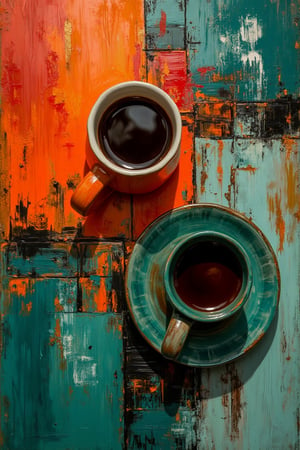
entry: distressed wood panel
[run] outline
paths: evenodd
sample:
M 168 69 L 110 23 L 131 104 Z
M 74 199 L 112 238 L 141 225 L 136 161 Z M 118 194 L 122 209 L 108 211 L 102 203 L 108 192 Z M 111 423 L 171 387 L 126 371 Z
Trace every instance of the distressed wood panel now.
M 277 254 L 282 279 L 281 294 L 278 316 L 261 343 L 241 359 L 225 368 L 202 370 L 202 379 L 207 395 L 207 413 L 203 420 L 206 431 L 204 439 L 214 443 L 215 448 L 262 448 L 296 448 L 298 440 L 297 419 L 298 415 L 297 382 L 299 339 L 298 333 L 299 313 L 299 203 L 300 194 L 297 185 L 299 178 L 299 143 L 294 143 L 293 150 L 289 151 L 281 140 L 241 139 L 216 140 L 204 139 L 196 139 L 196 151 L 199 156 L 199 165 L 196 174 L 196 180 L 198 187 L 198 201 L 216 201 L 244 213 L 256 223 L 269 239 Z M 204 184 L 201 167 L 205 167 L 206 178 Z M 198 448 L 209 448 L 203 444 Z
M 300 131 L 298 6 L 296 2 L 215 0 L 201 2 L 194 0 L 89 1 L 71 0 L 40 2 L 3 1 L 0 12 L 1 48 L 0 207 L 1 272 L 0 447 L 10 449 L 112 449 L 235 450 L 297 449 L 299 445 L 299 386 L 297 358 L 299 354 L 299 196 L 299 145 Z M 234 363 L 210 369 L 194 369 L 169 362 L 149 347 L 136 330 L 127 310 L 124 295 L 124 279 L 127 260 L 136 239 L 153 220 L 168 209 L 194 202 L 215 202 L 241 211 L 258 225 L 270 241 L 278 257 L 282 281 L 282 294 L 278 313 L 267 334 L 249 353 Z M 85 172 L 86 120 L 90 109 L 99 94 L 115 83 L 129 79 L 146 80 L 161 87 L 173 98 L 180 110 L 183 122 L 182 152 L 179 168 L 166 184 L 154 193 L 138 196 L 115 193 L 84 220 L 70 208 L 70 196 Z
M 73 305 L 77 287 L 75 280 L 37 279 L 25 279 L 11 278 L 9 289 L 2 290 L 2 327 L 3 333 L 1 367 L 1 448 L 44 449 L 83 449 L 98 448 L 117 449 L 122 447 L 124 429 L 123 422 L 122 317 L 114 314 L 74 314 Z
M 292 95 L 299 96 L 298 22 L 299 6 L 296 2 L 262 2 L 258 0 L 251 1 L 217 0 L 202 2 L 200 8 L 198 0 L 188 0 L 186 11 L 186 28 L 188 47 L 190 48 L 192 77 L 197 88 L 195 92 L 198 97 L 203 93 L 207 96 L 218 98 L 231 98 L 248 101 L 256 101 L 274 99 L 278 96 Z
M 79 1 L 56 1 L 45 4 L 30 0 L 24 4 L 19 1 L 14 3 L 4 2 L 1 12 L 2 31 L 1 36 L 1 110 L 1 179 L 3 207 L 1 211 L 2 236 L 8 238 L 10 221 L 13 229 L 32 227 L 39 230 L 53 230 L 61 232 L 64 227 L 77 227 L 82 221 L 70 206 L 70 199 L 73 191 L 84 173 L 85 149 L 87 144 L 86 121 L 92 105 L 103 90 L 116 83 L 130 79 L 141 79 L 143 75 L 144 10 L 142 1 L 111 1 L 107 3 L 92 0 L 87 5 Z M 105 219 L 101 224 L 101 235 L 111 236 L 119 233 L 128 236 L 130 227 L 121 223 L 130 221 L 130 198 L 117 199 L 105 207 Z M 99 236 L 96 226 L 86 225 L 87 234 Z M 120 221 L 114 220 L 119 215 Z

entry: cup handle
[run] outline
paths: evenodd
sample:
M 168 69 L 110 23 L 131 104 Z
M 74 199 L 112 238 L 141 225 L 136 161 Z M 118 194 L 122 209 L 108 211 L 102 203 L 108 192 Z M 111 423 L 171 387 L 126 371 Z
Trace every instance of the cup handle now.
M 177 315 L 178 314 L 173 314 L 168 326 L 161 348 L 161 353 L 167 358 L 171 359 L 176 360 L 180 353 L 183 347 L 193 322 L 190 320 Z
M 75 190 L 71 198 L 71 207 L 79 213 L 84 216 L 88 214 L 94 202 L 97 197 L 97 203 L 103 202 L 114 190 L 108 186 L 111 177 L 102 169 L 99 166 L 95 165 L 92 170 L 88 172 L 78 185 Z

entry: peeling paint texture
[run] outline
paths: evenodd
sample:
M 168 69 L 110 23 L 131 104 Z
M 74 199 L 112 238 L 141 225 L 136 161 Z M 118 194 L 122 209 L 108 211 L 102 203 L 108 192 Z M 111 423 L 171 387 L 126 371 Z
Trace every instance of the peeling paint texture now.
M 2 2 L 0 10 L 0 246 L 0 447 L 4 449 L 41 450 L 165 450 L 295 450 L 299 448 L 299 377 L 300 165 L 299 4 L 295 1 L 265 0 L 93 0 L 86 2 L 71 0 L 41 2 L 16 0 Z M 231 363 L 209 368 L 194 368 L 167 361 L 140 336 L 128 311 L 125 292 L 128 259 L 138 237 L 151 222 L 168 210 L 193 203 L 217 203 L 242 213 L 264 233 L 277 256 L 281 278 L 281 296 L 277 313 L 268 331 L 245 355 Z M 136 196 L 116 192 L 86 218 L 80 217 L 70 206 L 71 196 L 87 170 L 85 159 L 87 140 L 86 123 L 90 109 L 100 94 L 112 85 L 127 80 L 147 81 L 160 87 L 172 97 L 180 111 L 183 125 L 180 164 L 168 181 L 155 192 Z M 168 310 L 163 296 L 162 307 Z

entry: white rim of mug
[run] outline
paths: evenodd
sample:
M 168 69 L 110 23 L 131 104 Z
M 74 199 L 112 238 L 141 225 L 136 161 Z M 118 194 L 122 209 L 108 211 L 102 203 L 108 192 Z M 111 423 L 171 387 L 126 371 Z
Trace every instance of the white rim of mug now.
M 234 239 L 221 233 L 213 231 L 202 231 L 185 236 L 185 238 L 175 246 L 168 257 L 164 271 L 164 283 L 167 295 L 172 307 L 182 315 L 196 321 L 203 322 L 212 322 L 220 320 L 225 320 L 240 310 L 249 296 L 252 285 L 253 277 L 249 258 L 242 246 Z M 227 307 L 221 309 L 208 312 L 201 310 L 194 310 L 183 301 L 177 293 L 175 287 L 171 287 L 172 284 L 170 280 L 170 266 L 174 264 L 174 257 L 176 258 L 176 262 L 180 256 L 180 249 L 187 244 L 188 240 L 196 242 L 200 238 L 210 237 L 210 236 L 224 242 L 225 245 L 227 242 L 233 246 L 233 252 L 235 253 L 234 246 L 244 260 L 248 275 L 245 285 L 240 290 L 237 296 L 230 305 L 231 309 Z M 168 276 L 168 283 L 165 281 Z M 171 300 L 175 297 L 175 301 Z M 237 256 L 239 260 L 241 259 Z
M 136 176 L 138 175 L 149 174 L 157 172 L 167 165 L 169 161 L 176 157 L 180 145 L 182 128 L 182 123 L 180 113 L 176 104 L 168 94 L 160 88 L 153 84 L 139 81 L 130 81 L 120 83 L 109 88 L 100 95 L 94 104 L 90 112 L 87 123 L 88 135 L 91 148 L 95 155 L 102 164 L 110 170 L 119 174 Z M 167 111 L 173 127 L 173 134 L 171 146 L 169 150 L 163 158 L 151 166 L 140 169 L 130 169 L 124 168 L 114 163 L 99 150 L 99 145 L 97 136 L 97 132 L 102 115 L 98 114 L 99 106 L 115 93 L 120 93 L 124 92 L 124 95 L 119 95 L 112 101 L 114 102 L 132 94 L 130 92 L 126 94 L 126 89 L 132 89 L 134 88 L 144 88 L 148 89 L 149 93 L 153 92 L 162 98 L 168 105 L 173 114 L 173 118 L 171 118 Z M 103 112 L 105 112 L 111 103 L 111 102 L 104 108 Z M 164 105 L 160 106 L 165 110 Z M 146 94 L 140 93 L 141 96 Z M 156 99 L 153 100 L 158 103 Z

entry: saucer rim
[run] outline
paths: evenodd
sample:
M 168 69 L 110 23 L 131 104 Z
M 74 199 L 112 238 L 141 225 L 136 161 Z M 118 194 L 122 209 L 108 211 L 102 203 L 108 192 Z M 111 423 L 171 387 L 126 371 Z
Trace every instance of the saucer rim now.
M 125 271 L 125 295 L 131 318 L 137 329 L 141 335 L 150 346 L 162 356 L 160 349 L 143 331 L 136 316 L 133 311 L 128 285 L 128 275 L 131 264 L 135 256 L 135 252 L 139 245 L 154 227 L 161 223 L 167 218 L 178 212 L 185 210 L 200 209 L 216 209 L 231 215 L 231 217 L 240 219 L 244 223 L 246 227 L 251 227 L 264 242 L 275 269 L 277 282 L 275 286 L 277 293 L 272 309 L 268 311 L 268 322 L 263 331 L 255 339 L 251 339 L 247 346 L 242 347 L 242 349 L 237 351 L 236 355 L 232 356 L 227 352 L 221 360 L 216 362 L 202 361 L 201 359 L 196 363 L 181 361 L 179 355 L 178 359 L 172 361 L 185 366 L 203 368 L 208 368 L 217 366 L 231 362 L 243 356 L 259 342 L 263 338 L 273 321 L 278 310 L 281 288 L 281 281 L 278 261 L 275 253 L 268 239 L 259 227 L 250 219 L 244 214 L 229 207 L 213 203 L 195 203 L 182 206 L 166 211 L 155 219 L 145 228 L 136 241 L 128 260 Z M 160 322 L 156 315 L 154 318 L 156 322 Z M 250 300 L 253 300 L 253 296 L 250 295 Z

